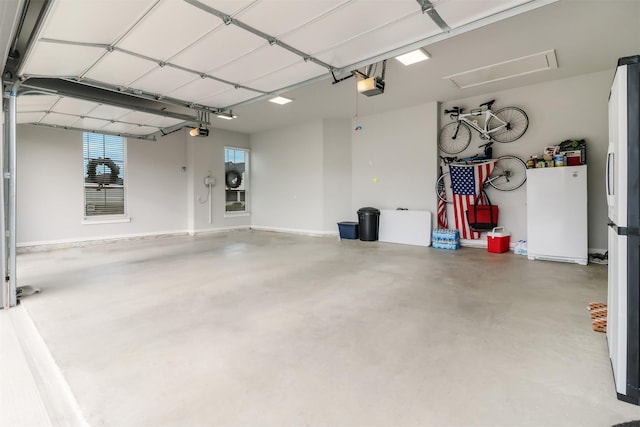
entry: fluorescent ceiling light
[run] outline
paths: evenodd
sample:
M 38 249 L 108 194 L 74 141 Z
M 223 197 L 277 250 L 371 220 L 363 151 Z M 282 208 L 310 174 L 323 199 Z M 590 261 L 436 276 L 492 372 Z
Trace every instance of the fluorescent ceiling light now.
M 423 49 L 419 49 L 396 57 L 396 59 L 406 66 L 429 59 L 430 55 Z
M 292 99 L 290 99 L 278 96 L 269 100 L 271 102 L 281 105 L 288 104 L 286 103 L 292 102 Z
M 230 120 L 237 118 L 237 116 L 236 115 L 218 114 L 217 117 L 221 119 Z

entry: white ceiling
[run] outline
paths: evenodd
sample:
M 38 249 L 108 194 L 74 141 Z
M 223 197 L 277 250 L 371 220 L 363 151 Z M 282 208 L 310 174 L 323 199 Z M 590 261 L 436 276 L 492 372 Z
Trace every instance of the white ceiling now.
M 431 2 L 451 31 L 443 31 L 422 9 L 417 0 L 54 0 L 18 72 L 23 77 L 61 77 L 119 91 L 211 110 L 232 110 L 239 118 L 229 121 L 215 120 L 214 127 L 250 133 L 313 118 L 348 118 L 354 114 L 355 78 L 333 85 L 329 68 L 342 77 L 350 71 L 423 45 L 433 58 L 406 68 L 394 60 L 388 62 L 385 94 L 369 98 L 359 95 L 360 115 L 430 101 L 455 99 L 517 86 L 613 68 L 617 57 L 640 53 L 640 2 L 633 0 L 443 0 Z M 137 114 L 130 109 L 58 96 L 25 96 L 19 96 L 19 122 L 121 133 L 136 136 L 157 134 L 180 125 L 182 120 L 145 113 Z M 462 90 L 443 77 L 554 49 L 559 68 Z M 277 93 L 293 98 L 294 102 L 281 107 L 264 101 Z

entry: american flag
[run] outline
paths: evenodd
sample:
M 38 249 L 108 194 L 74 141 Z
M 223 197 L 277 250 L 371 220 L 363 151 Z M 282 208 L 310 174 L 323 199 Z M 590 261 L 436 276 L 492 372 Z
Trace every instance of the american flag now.
M 480 238 L 480 233 L 471 230 L 467 221 L 465 211 L 467 211 L 469 206 L 473 205 L 475 201 L 476 195 L 480 194 L 484 181 L 488 178 L 496 164 L 496 160 L 492 161 L 469 165 L 450 165 L 450 173 L 452 185 L 455 223 L 456 228 L 460 233 L 460 237 L 464 239 L 476 239 Z
M 438 228 L 444 229 L 448 228 L 447 212 L 447 208 L 446 204 L 443 200 L 446 196 L 446 189 L 443 185 L 442 188 L 439 188 L 440 193 L 438 196 L 437 214 Z

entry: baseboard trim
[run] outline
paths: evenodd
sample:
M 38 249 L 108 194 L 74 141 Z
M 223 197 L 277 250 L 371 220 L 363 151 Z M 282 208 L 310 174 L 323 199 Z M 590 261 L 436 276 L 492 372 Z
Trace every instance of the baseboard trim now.
M 316 230 L 294 229 L 278 227 L 272 227 L 258 226 L 252 225 L 251 228 L 253 230 L 260 231 L 277 232 L 281 233 L 302 235 L 316 237 L 333 237 L 338 236 L 338 231 L 320 231 Z
M 223 227 L 211 229 L 182 230 L 142 233 L 125 234 L 121 235 L 52 240 L 46 241 L 21 242 L 17 244 L 17 253 L 23 253 L 40 252 L 61 249 L 65 249 L 79 247 L 86 247 L 119 241 L 153 239 L 188 235 L 190 236 L 221 233 L 243 230 L 250 230 L 276 232 L 317 237 L 339 236 L 337 231 L 323 231 L 256 226 L 243 225 L 239 226 Z
M 221 228 L 203 229 L 191 230 L 187 233 L 192 236 L 196 235 L 221 233 L 240 230 L 249 230 L 251 227 L 248 225 L 241 225 L 243 226 L 219 227 Z
M 116 241 L 131 240 L 149 239 L 171 237 L 189 234 L 187 230 L 168 231 L 143 233 L 137 233 L 108 236 L 88 237 L 64 239 L 44 241 L 21 242 L 16 245 L 18 253 L 25 253 L 77 247 L 83 247 L 102 244 Z
M 488 248 L 488 244 L 486 240 L 474 239 L 460 239 L 460 245 L 463 247 L 478 248 L 482 248 L 486 249 Z

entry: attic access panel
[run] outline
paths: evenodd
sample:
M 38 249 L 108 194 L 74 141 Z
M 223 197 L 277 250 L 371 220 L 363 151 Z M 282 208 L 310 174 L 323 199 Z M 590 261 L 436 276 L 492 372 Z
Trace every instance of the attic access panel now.
M 549 50 L 531 55 L 475 69 L 445 77 L 443 79 L 449 79 L 460 88 L 467 88 L 533 73 L 557 68 L 557 62 L 555 50 Z

